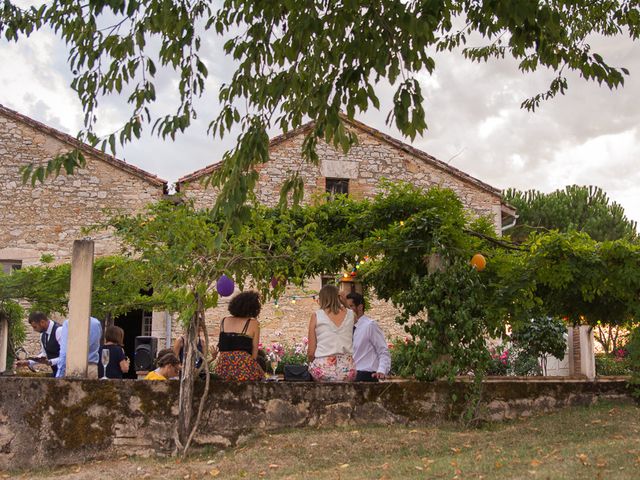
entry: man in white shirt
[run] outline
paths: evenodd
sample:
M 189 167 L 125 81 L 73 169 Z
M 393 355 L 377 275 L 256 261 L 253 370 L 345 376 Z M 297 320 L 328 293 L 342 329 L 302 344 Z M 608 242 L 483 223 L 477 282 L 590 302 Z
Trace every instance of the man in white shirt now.
M 28 366 L 32 369 L 34 365 L 38 363 L 49 365 L 52 369 L 52 376 L 56 376 L 59 360 L 61 334 L 62 332 L 60 325 L 48 319 L 45 313 L 36 311 L 31 313 L 27 319 L 34 331 L 40 333 L 41 351 L 37 356 L 32 357 L 26 361 L 21 361 L 17 364 Z
M 347 295 L 347 303 L 354 312 L 356 317 L 353 335 L 353 357 L 356 367 L 357 373 L 355 381 L 376 382 L 380 379 L 384 379 L 389 373 L 391 365 L 391 358 L 383 332 L 375 321 L 365 315 L 364 297 L 360 294 L 354 292 Z
M 88 348 L 88 361 L 87 378 L 94 379 L 98 378 L 98 373 L 99 351 L 102 334 L 102 327 L 100 321 L 94 317 L 90 317 L 89 343 Z M 69 320 L 65 320 L 61 328 L 62 332 L 60 340 L 60 351 L 58 369 L 56 376 L 58 378 L 64 377 L 66 372 L 66 358 L 68 338 L 69 328 Z

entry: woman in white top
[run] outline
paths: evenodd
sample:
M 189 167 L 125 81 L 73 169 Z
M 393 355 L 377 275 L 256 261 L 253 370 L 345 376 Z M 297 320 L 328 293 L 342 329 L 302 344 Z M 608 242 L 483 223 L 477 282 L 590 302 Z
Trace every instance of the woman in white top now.
M 352 343 L 354 320 L 354 312 L 346 307 L 346 298 L 341 298 L 338 288 L 332 285 L 327 285 L 319 291 L 319 301 L 320 309 L 313 313 L 309 322 L 308 343 L 309 372 L 315 381 L 330 382 L 337 382 L 354 381 L 356 374 L 355 367 L 352 356 Z

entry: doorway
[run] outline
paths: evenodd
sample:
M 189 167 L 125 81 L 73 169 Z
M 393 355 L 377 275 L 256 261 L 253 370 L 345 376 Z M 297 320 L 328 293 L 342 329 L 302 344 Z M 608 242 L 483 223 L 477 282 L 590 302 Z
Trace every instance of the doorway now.
M 134 354 L 135 356 L 135 338 L 142 335 L 143 325 L 143 319 L 146 313 L 142 310 L 133 310 L 118 316 L 114 320 L 114 325 L 124 329 L 124 346 L 125 354 L 130 360 L 130 368 L 128 373 L 123 375 L 124 378 L 136 379 L 137 375 L 135 369 Z

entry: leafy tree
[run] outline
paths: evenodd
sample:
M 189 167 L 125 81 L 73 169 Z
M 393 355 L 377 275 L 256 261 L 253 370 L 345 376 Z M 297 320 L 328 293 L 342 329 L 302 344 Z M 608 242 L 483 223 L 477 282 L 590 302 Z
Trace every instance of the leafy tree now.
M 524 323 L 512 333 L 511 339 L 515 347 L 522 353 L 526 355 L 541 359 L 542 371 L 543 375 L 547 376 L 547 360 L 550 355 L 559 359 L 564 358 L 566 347 L 566 325 L 562 320 L 547 316 L 532 319 L 529 323 Z
M 503 200 L 514 206 L 518 213 L 517 225 L 510 232 L 513 241 L 523 242 L 534 231 L 558 230 L 562 232 L 579 231 L 589 234 L 594 240 L 601 241 L 622 239 L 633 240 L 637 237 L 637 224 L 626 217 L 623 207 L 615 202 L 611 202 L 605 192 L 598 187 L 572 185 L 548 194 L 543 193 L 536 190 L 520 191 L 513 189 L 506 190 L 503 195 Z
M 624 35 L 635 41 L 640 33 L 640 6 L 636 0 L 566 0 L 533 2 L 493 1 L 417 1 L 383 0 L 376 2 L 311 0 L 303 2 L 226 0 L 219 5 L 211 0 L 178 1 L 158 0 L 100 0 L 82 3 L 71 0 L 58 0 L 25 9 L 8 0 L 0 5 L 0 33 L 11 42 L 49 26 L 69 44 L 69 64 L 74 76 L 73 85 L 85 110 L 85 131 L 80 137 L 115 153 L 117 140 L 123 143 L 140 137 L 145 126 L 153 123 L 153 131 L 163 137 L 172 137 L 188 128 L 197 114 L 193 101 L 205 92 L 208 69 L 202 60 L 203 38 L 212 29 L 225 40 L 224 52 L 238 63 L 231 80 L 217 91 L 222 107 L 211 123 L 210 133 L 222 136 L 240 127 L 237 146 L 224 155 L 224 163 L 209 180 L 220 188 L 218 203 L 235 227 L 250 215 L 243 202 L 257 181 L 256 166 L 269 160 L 267 128 L 277 126 L 285 132 L 301 125 L 306 117 L 315 121 L 304 142 L 302 154 L 308 161 L 317 162 L 316 143 L 321 139 L 347 150 L 356 138 L 346 129 L 339 112 L 344 111 L 349 118 L 380 103 L 374 87 L 383 79 L 397 86 L 388 120 L 412 139 L 426 130 L 424 99 L 417 75 L 436 71 L 433 51 L 459 52 L 473 62 L 512 56 L 523 73 L 546 67 L 557 74 L 547 90 L 523 102 L 523 107 L 534 110 L 542 101 L 568 89 L 565 71 L 574 71 L 584 78 L 613 88 L 623 85 L 627 69 L 612 66 L 590 46 L 589 37 Z M 94 132 L 99 97 L 111 94 L 126 95 L 131 108 L 130 117 L 119 130 L 99 139 Z M 180 100 L 175 113 L 156 117 L 150 109 L 156 100 L 155 80 L 159 67 L 176 74 Z M 71 171 L 85 160 L 74 152 L 40 167 L 26 168 L 25 175 L 35 181 L 63 169 Z M 300 190 L 302 182 L 294 175 L 286 187 Z M 485 42 L 469 48 L 469 40 Z

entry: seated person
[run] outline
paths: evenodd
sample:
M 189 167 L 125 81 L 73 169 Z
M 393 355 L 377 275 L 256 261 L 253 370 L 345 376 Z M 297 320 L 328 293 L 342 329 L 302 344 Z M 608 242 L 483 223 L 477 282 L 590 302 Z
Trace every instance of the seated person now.
M 177 356 L 169 349 L 167 353 L 159 352 L 164 354 L 158 357 L 156 362 L 157 368 L 147 374 L 144 378 L 144 380 L 165 380 L 177 377 L 179 376 L 181 368 L 181 364 Z
M 231 316 L 223 318 L 221 322 L 218 347 L 219 351 L 217 362 L 214 369 L 214 374 L 225 381 L 255 381 L 264 379 L 264 372 L 257 363 L 260 329 L 257 319 L 261 309 L 259 294 L 253 291 L 238 293 L 227 306 Z
M 340 382 L 353 381 L 356 376 L 355 365 L 352 356 L 352 342 L 355 316 L 353 310 L 344 307 L 348 304 L 346 297 L 340 293 L 337 287 L 332 285 L 327 285 L 319 291 L 319 301 L 320 309 L 313 313 L 309 322 L 308 347 L 309 372 L 314 380 L 324 382 Z
M 106 369 L 106 376 L 104 373 L 104 367 L 100 362 L 98 365 L 98 375 L 101 379 L 104 376 L 108 378 L 123 378 L 123 374 L 129 371 L 130 363 L 126 356 L 122 346 L 124 341 L 124 332 L 122 328 L 115 326 L 108 326 L 105 331 L 105 344 L 99 348 L 99 358 L 102 358 L 102 350 L 109 350 L 109 362 Z

